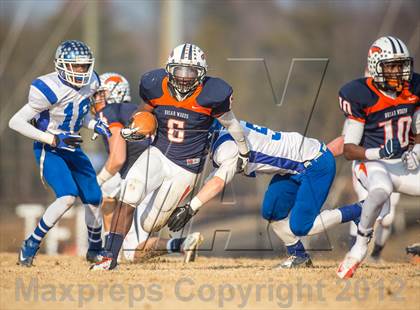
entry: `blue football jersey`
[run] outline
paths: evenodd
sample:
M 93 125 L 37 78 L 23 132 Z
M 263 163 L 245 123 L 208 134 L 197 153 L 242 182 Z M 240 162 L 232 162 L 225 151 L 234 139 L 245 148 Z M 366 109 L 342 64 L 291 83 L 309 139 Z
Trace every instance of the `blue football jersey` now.
M 154 108 L 153 112 L 157 118 L 158 126 L 156 137 L 153 143 L 166 157 L 180 166 L 194 173 L 201 172 L 207 154 L 208 132 L 215 118 L 230 110 L 232 95 L 232 88 L 224 81 L 218 78 L 206 77 L 202 84 L 196 88 L 193 94 L 184 100 L 178 102 L 172 95 L 168 87 L 168 77 L 165 69 L 157 69 L 143 75 L 140 82 L 140 95 L 143 100 Z
M 403 90 L 396 98 L 392 98 L 385 95 L 376 88 L 372 78 L 363 78 L 354 80 L 348 83 L 341 88 L 339 94 L 339 101 L 341 109 L 347 117 L 358 121 L 364 123 L 364 134 L 360 145 L 366 148 L 373 148 L 382 147 L 386 141 L 395 137 L 399 139 L 403 151 L 407 150 L 409 143 L 409 137 L 413 115 L 416 110 L 420 108 L 420 75 L 414 73 L 410 85 Z

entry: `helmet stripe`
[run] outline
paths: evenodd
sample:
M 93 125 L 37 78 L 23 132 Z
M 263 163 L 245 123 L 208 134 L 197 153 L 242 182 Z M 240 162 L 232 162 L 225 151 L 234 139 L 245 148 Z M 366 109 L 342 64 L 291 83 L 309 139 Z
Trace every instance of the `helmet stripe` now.
M 401 53 L 404 53 L 404 50 L 399 39 L 397 37 L 396 40 L 401 50 Z
M 391 43 L 394 55 L 396 53 L 397 53 L 396 47 L 391 37 L 387 37 L 388 39 Z
M 184 44 L 181 54 L 181 59 L 184 59 L 185 52 L 187 45 L 188 44 Z
M 192 60 L 192 50 L 193 48 L 192 47 L 194 46 L 190 45 L 188 57 L 189 60 Z

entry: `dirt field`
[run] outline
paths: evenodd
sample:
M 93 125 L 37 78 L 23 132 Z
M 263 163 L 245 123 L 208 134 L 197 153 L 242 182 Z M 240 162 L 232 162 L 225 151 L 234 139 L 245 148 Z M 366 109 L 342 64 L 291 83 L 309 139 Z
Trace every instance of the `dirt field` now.
M 130 308 L 145 309 L 272 309 L 277 308 L 312 309 L 420 309 L 420 266 L 408 263 L 389 263 L 373 266 L 365 265 L 352 280 L 346 282 L 336 279 L 335 272 L 338 262 L 317 259 L 315 269 L 283 271 L 271 269 L 279 261 L 270 259 L 251 259 L 247 258 L 235 259 L 201 257 L 195 262 L 184 266 L 179 257 L 162 258 L 140 265 L 126 264 L 120 265 L 118 270 L 107 272 L 88 272 L 88 264 L 80 258 L 64 256 L 48 257 L 42 254 L 36 259 L 36 268 L 24 268 L 15 265 L 17 255 L 2 253 L 0 257 L 1 266 L 0 309 L 126 309 Z

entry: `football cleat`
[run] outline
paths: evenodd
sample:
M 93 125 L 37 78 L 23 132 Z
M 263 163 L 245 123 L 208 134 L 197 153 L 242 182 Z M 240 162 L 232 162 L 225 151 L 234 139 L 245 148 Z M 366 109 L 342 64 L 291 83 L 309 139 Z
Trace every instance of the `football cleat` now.
M 287 269 L 304 268 L 308 268 L 313 267 L 313 264 L 311 259 L 309 255 L 303 256 L 305 257 L 300 256 L 290 255 L 286 260 L 275 267 L 277 269 Z
M 91 263 L 95 263 L 100 262 L 105 254 L 104 250 L 102 249 L 100 250 L 88 250 L 86 254 L 86 260 Z
M 182 244 L 182 250 L 184 254 L 184 263 L 187 263 L 195 261 L 197 254 L 198 247 L 202 244 L 203 240 L 203 236 L 199 232 L 195 232 L 188 235 Z
M 116 268 L 117 266 L 117 261 L 112 258 L 112 254 L 104 251 L 103 254 L 103 255 L 100 261 L 90 266 L 89 270 L 96 270 L 94 271 L 101 270 L 111 270 Z
M 24 240 L 19 253 L 18 260 L 18 265 L 29 267 L 33 266 L 33 261 L 39 249 L 39 244 L 35 243 L 30 239 L 26 239 L 28 240 Z
M 338 270 L 337 271 L 337 276 L 342 279 L 348 279 L 352 277 L 359 266 L 361 262 L 361 261 L 347 253 L 347 254 L 344 259 L 339 266 Z

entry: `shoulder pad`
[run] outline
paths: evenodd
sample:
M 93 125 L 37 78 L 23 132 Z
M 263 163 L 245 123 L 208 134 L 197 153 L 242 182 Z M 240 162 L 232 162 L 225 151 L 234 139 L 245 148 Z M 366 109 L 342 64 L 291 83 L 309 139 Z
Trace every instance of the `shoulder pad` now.
M 352 104 L 358 104 L 364 106 L 368 106 L 372 104 L 375 104 L 377 99 L 377 95 L 370 89 L 366 82 L 367 78 L 360 78 L 349 82 L 342 87 L 339 92 L 339 96 L 345 100 Z
M 228 83 L 223 80 L 219 78 L 207 77 L 203 83 L 203 88 L 201 92 L 198 96 L 197 99 L 198 104 L 204 107 L 216 107 L 221 104 L 229 100 L 230 96 L 232 95 L 233 89 Z
M 420 96 L 420 75 L 416 73 L 413 73 L 412 79 L 410 83 L 410 90 L 414 95 L 419 96 Z
M 58 92 L 58 87 L 57 83 L 50 74 L 42 76 L 41 76 L 36 79 L 32 81 L 31 86 L 35 87 L 39 92 L 41 92 L 51 105 L 53 105 L 59 101 L 58 95 L 57 90 Z
M 141 98 L 146 102 L 160 97 L 163 95 L 162 86 L 162 82 L 164 78 L 165 78 L 167 74 L 165 69 L 157 69 L 146 73 L 141 77 L 139 89 L 139 93 Z

